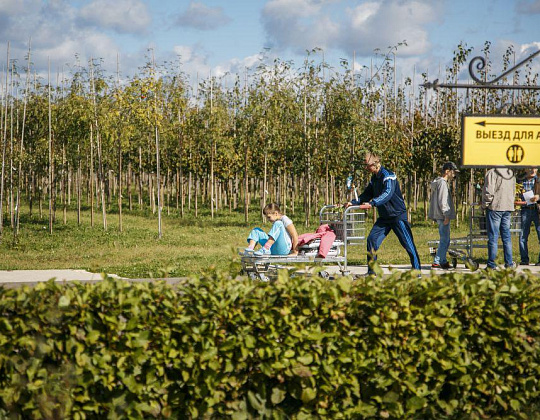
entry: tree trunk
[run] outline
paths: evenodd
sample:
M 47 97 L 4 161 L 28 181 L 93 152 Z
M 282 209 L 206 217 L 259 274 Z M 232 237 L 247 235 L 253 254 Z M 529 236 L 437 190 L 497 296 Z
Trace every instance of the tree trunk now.
M 191 211 L 191 205 L 193 189 L 193 175 L 192 171 L 189 172 L 188 181 L 188 211 Z
M 0 185 L 0 237 L 3 233 L 3 219 L 4 191 L 5 164 L 5 159 L 7 140 L 7 122 L 8 100 L 8 75 L 10 74 L 9 69 L 9 60 L 10 44 L 8 41 L 7 48 L 7 57 L 5 85 L 5 92 L 4 99 L 5 97 L 4 120 L 3 126 L 2 147 L 2 167 Z
M 249 187 L 248 172 L 248 168 L 249 150 L 247 144 L 247 137 L 246 139 L 244 161 L 244 217 L 245 223 L 249 223 Z
M 89 177 L 90 205 L 90 211 L 91 227 L 94 227 L 94 171 L 93 148 L 93 126 L 90 122 L 90 158 Z
M 143 148 L 139 147 L 139 159 L 138 186 L 138 195 L 139 209 L 142 210 L 144 201 L 143 200 L 143 180 L 142 159 L 142 149 Z
M 28 96 L 30 76 L 30 63 L 31 49 L 29 44 L 27 60 L 27 65 L 26 82 L 24 96 L 24 98 L 22 128 L 21 134 L 19 155 L 18 176 L 17 198 L 16 201 L 16 213 L 14 235 L 14 239 L 16 240 L 18 236 L 20 224 L 20 207 L 21 203 L 20 200 L 22 185 L 22 165 L 24 154 L 24 146 L 25 130 L 26 116 Z M 30 215 L 31 213 L 31 200 L 29 200 L 30 204 Z
M 98 151 L 98 158 L 99 180 L 99 185 L 101 197 L 102 217 L 103 223 L 103 227 L 104 231 L 107 231 L 107 225 L 106 204 L 104 174 L 101 136 L 99 131 L 99 127 L 96 119 L 96 132 Z
M 197 174 L 195 176 L 195 189 L 194 194 L 195 192 L 194 198 L 194 202 L 195 216 L 197 219 L 198 215 L 198 203 L 199 185 L 199 178 Z
M 156 158 L 156 178 L 158 201 L 158 238 L 161 239 L 162 237 L 162 217 L 161 210 L 162 204 L 161 197 L 160 162 L 160 151 L 159 134 L 158 127 L 156 122 L 155 130 Z
M 53 151 L 52 128 L 52 113 L 51 106 L 50 65 L 50 60 L 49 58 L 48 79 L 48 140 L 49 150 L 49 233 L 52 234 L 53 232 Z
M 81 202 L 82 198 L 81 183 L 81 177 L 82 173 L 81 168 L 81 164 L 79 152 L 79 146 L 78 149 L 78 158 L 79 156 L 78 163 L 76 177 L 76 183 L 75 181 L 76 186 L 77 198 L 77 221 L 78 225 L 81 225 Z
M 133 174 L 131 161 L 129 161 L 128 166 L 127 180 L 126 180 L 128 195 L 129 205 L 129 207 L 130 213 L 133 209 L 132 189 L 131 185 Z
M 29 200 L 29 214 L 30 218 L 32 217 L 33 213 L 33 204 L 35 193 L 35 172 L 31 170 L 30 181 L 30 188 L 28 200 Z
M 262 209 L 266 206 L 267 202 L 267 197 L 268 179 L 267 181 L 268 176 L 267 169 L 268 159 L 268 155 L 266 150 L 265 149 L 264 158 L 264 171 L 263 184 L 261 194 L 261 209 Z M 262 221 L 264 224 L 266 220 L 266 219 L 262 213 L 261 211 Z
M 62 182 L 61 189 L 62 194 L 63 214 L 63 224 L 66 225 L 67 223 L 67 197 L 66 190 L 67 186 L 66 177 L 66 169 L 65 171 L 66 163 L 66 159 L 65 144 L 63 144 L 62 147 L 62 171 L 61 184 Z
M 122 153 L 120 135 L 119 133 L 118 138 L 118 188 L 117 197 L 118 197 L 119 227 L 118 225 L 119 232 L 123 232 L 122 206 Z
M 13 77 L 11 80 L 11 94 L 12 98 L 14 98 L 11 104 L 10 119 L 10 165 L 9 196 L 9 200 L 10 222 L 11 227 L 14 231 L 15 227 L 14 200 L 14 178 L 13 171 L 14 165 L 13 161 L 14 151 L 14 116 L 15 98 L 13 82 Z M 12 75 L 14 72 L 14 62 L 12 65 Z
M 155 214 L 156 210 L 155 199 L 155 192 L 153 178 L 153 174 L 148 174 L 148 181 L 149 201 L 150 199 L 149 205 L 152 211 L 152 214 Z
M 214 169 L 214 144 L 212 144 L 211 147 L 211 152 L 210 173 L 210 197 L 211 217 L 213 220 L 214 216 L 214 204 L 218 204 L 217 203 L 214 196 L 215 194 L 215 187 L 214 182 L 215 184 Z

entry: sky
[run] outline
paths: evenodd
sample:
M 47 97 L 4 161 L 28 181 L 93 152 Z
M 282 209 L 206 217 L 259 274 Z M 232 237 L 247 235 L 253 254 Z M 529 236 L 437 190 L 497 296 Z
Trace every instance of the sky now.
M 513 45 L 517 63 L 540 48 L 540 0 L 215 0 L 0 0 L 0 64 L 5 69 L 9 44 L 9 57 L 23 64 L 30 45 L 33 67 L 39 74 L 46 74 L 49 60 L 52 72 L 67 72 L 78 63 L 86 64 L 90 58 L 99 58 L 107 71 L 115 73 L 118 65 L 121 77 L 129 77 L 154 56 L 155 61 L 175 63 L 191 78 L 240 74 L 266 60 L 292 61 L 300 68 L 308 50 L 319 48 L 315 55 L 339 71 L 341 58 L 355 63 L 355 69 L 369 67 L 393 46 L 403 43 L 394 53 L 401 78 L 426 72 L 436 78 L 441 68 L 451 65 L 454 50 L 461 42 L 473 48 L 473 55 L 480 55 L 485 42 L 491 42 L 492 59 L 495 72 L 502 62 L 502 55 L 509 45 Z M 540 56 L 533 64 L 540 74 Z

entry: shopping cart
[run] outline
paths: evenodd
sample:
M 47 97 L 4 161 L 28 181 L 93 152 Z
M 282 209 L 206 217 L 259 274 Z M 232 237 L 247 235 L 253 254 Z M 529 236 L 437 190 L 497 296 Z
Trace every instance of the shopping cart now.
M 479 266 L 478 262 L 474 258 L 474 249 L 487 249 L 487 224 L 485 210 L 481 208 L 480 203 L 474 203 L 469 206 L 469 234 L 465 237 L 451 239 L 448 254 L 450 256 L 453 268 L 456 268 L 458 260 L 463 261 L 466 267 L 473 271 L 477 270 Z M 512 212 L 510 231 L 512 235 L 519 235 L 521 231 L 521 213 L 519 209 Z M 430 247 L 430 254 L 435 257 L 440 240 L 431 240 L 427 242 Z M 516 201 L 516 205 L 521 204 Z
M 250 278 L 266 281 L 276 278 L 278 270 L 292 268 L 296 266 L 304 266 L 328 264 L 337 264 L 342 275 L 350 274 L 348 267 L 348 254 L 350 245 L 360 245 L 365 243 L 366 233 L 366 210 L 369 206 L 361 205 L 347 207 L 332 205 L 326 205 L 319 211 L 319 219 L 320 225 L 328 224 L 336 234 L 336 238 L 326 258 L 317 258 L 318 252 L 318 243 L 315 241 L 300 247 L 298 255 L 294 256 L 282 255 L 274 255 L 256 256 L 252 254 L 245 255 L 240 250 L 242 269 Z M 318 274 L 325 278 L 331 277 L 327 271 L 321 270 Z

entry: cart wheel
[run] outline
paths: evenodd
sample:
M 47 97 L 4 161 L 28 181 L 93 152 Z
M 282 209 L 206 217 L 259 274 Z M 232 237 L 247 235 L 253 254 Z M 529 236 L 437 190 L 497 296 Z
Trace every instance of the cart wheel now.
M 260 281 L 267 282 L 269 281 L 269 277 L 262 273 L 259 273 L 259 277 Z
M 257 280 L 257 278 L 258 278 L 256 273 L 252 271 L 251 271 L 247 273 L 249 279 L 252 280 Z
M 465 265 L 472 271 L 476 271 L 479 267 L 479 263 L 469 257 L 466 261 Z
M 457 258 L 452 258 L 452 267 L 455 269 L 457 266 Z
M 321 278 L 325 279 L 329 279 L 330 278 L 330 274 L 327 271 L 323 270 L 324 271 L 320 271 L 318 274 Z

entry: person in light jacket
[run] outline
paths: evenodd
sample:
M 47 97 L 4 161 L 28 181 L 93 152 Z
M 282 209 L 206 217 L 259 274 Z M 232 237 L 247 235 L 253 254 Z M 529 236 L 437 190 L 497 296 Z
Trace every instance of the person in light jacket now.
M 482 193 L 482 206 L 486 211 L 487 232 L 488 240 L 488 254 L 487 269 L 496 269 L 495 260 L 497 256 L 498 238 L 500 233 L 503 245 L 505 267 L 515 267 L 512 254 L 512 245 L 510 229 L 511 218 L 511 214 L 514 210 L 516 178 L 512 169 L 508 168 L 492 168 L 486 173 L 484 185 Z
M 454 162 L 446 162 L 443 166 L 441 175 L 431 182 L 431 187 L 430 204 L 428 217 L 437 223 L 440 237 L 439 244 L 434 260 L 432 264 L 432 268 L 441 269 L 449 269 L 450 265 L 447 259 L 447 253 L 450 243 L 450 221 L 456 218 L 456 214 L 454 204 L 450 193 L 449 184 L 455 177 L 459 171 Z

